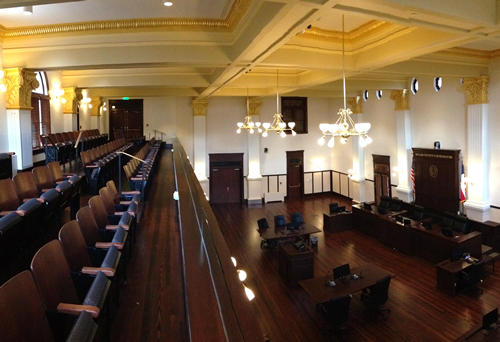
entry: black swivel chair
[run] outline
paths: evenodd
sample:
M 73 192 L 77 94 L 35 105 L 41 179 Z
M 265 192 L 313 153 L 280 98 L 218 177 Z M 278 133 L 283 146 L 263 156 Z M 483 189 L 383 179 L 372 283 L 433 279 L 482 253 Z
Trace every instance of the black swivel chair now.
M 258 231 L 260 235 L 265 229 L 269 228 L 269 225 L 266 218 L 262 218 L 257 221 L 258 227 Z
M 284 215 L 278 215 L 274 216 L 274 223 L 275 227 L 282 227 L 286 226 L 286 221 Z
M 269 228 L 269 225 L 266 218 L 262 218 L 257 221 L 258 227 L 258 231 L 261 236 L 263 232 Z M 272 240 L 262 240 L 260 245 L 261 249 L 270 248 L 272 248 L 276 247 L 277 244 Z
M 327 319 L 334 329 L 338 330 L 340 326 L 348 320 L 350 302 L 351 302 L 352 295 L 347 295 L 347 296 L 334 299 L 328 302 L 321 305 L 320 307 L 326 316 Z
M 390 276 L 386 276 L 368 289 L 364 291 L 361 296 L 361 299 L 365 306 L 367 310 L 374 312 L 390 312 L 390 309 L 382 307 L 388 299 L 388 294 L 391 278 Z
M 338 212 L 338 203 L 334 202 L 336 203 L 331 203 L 329 206 L 330 214 L 334 214 L 334 213 Z

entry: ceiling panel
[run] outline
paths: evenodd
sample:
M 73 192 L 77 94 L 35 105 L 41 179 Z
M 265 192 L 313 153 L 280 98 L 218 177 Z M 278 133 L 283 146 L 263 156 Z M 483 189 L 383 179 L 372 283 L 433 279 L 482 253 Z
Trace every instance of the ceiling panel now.
M 34 6 L 32 16 L 23 15 L 21 8 L 0 9 L 0 23 L 5 27 L 16 27 L 90 21 L 147 18 L 203 18 L 224 19 L 235 0 L 193 0 L 189 1 L 181 0 L 171 0 L 175 4 L 170 7 L 165 7 L 162 0 L 88 0 L 75 2 Z
M 317 27 L 324 30 L 335 31 L 342 31 L 342 13 L 338 11 L 330 10 L 327 15 L 324 15 L 312 24 L 312 26 Z M 351 14 L 345 14 L 345 31 L 347 32 L 351 31 L 368 22 L 374 19 L 368 16 L 363 15 Z

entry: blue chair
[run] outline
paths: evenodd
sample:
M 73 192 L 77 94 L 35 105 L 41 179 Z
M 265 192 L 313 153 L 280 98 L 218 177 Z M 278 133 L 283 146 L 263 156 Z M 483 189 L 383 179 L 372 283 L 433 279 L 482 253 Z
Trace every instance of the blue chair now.
M 304 223 L 302 215 L 300 212 L 296 212 L 291 215 L 291 219 L 292 223 L 300 225 Z
M 277 227 L 281 227 L 286 225 L 286 221 L 284 215 L 276 215 L 274 218 L 274 225 Z

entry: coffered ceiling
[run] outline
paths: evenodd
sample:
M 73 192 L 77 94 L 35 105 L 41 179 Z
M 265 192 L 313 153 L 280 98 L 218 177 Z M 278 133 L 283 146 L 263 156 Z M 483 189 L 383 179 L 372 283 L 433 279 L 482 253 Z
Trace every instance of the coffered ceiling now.
M 276 75 L 278 71 L 280 93 L 313 96 L 340 96 L 342 68 L 342 15 L 345 16 L 345 67 L 349 80 L 349 93 L 354 95 L 365 89 L 400 89 L 407 86 L 411 77 L 421 75 L 460 77 L 476 76 L 487 73 L 490 60 L 498 55 L 500 50 L 500 26 L 496 22 L 500 11 L 495 0 L 443 0 L 439 1 L 383 0 L 178 0 L 168 9 L 158 0 L 88 0 L 76 2 L 35 6 L 33 16 L 15 19 L 13 14 L 0 13 L 3 41 L 3 67 L 21 66 L 29 68 L 61 71 L 63 85 L 89 88 L 91 93 L 104 96 L 140 96 L 182 95 L 198 97 L 246 95 L 247 91 L 252 95 L 272 95 L 276 90 Z

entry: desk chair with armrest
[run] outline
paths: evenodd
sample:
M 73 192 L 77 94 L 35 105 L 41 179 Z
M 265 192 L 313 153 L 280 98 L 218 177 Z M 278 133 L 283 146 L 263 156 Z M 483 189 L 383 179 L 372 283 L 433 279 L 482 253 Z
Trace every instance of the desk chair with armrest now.
M 352 296 L 350 294 L 346 296 L 337 298 L 329 301 L 320 305 L 320 309 L 325 315 L 328 321 L 332 326 L 335 331 L 338 331 L 343 323 L 345 323 L 348 319 L 349 313 L 349 309 Z
M 481 284 L 484 278 L 483 262 L 478 262 L 472 264 L 460 273 L 459 278 L 459 289 L 466 291 L 478 291 L 482 294 L 482 289 L 479 288 L 478 285 Z
M 275 227 L 282 227 L 286 226 L 286 221 L 284 215 L 278 215 L 274 216 L 274 223 Z
M 266 218 L 262 218 L 257 221 L 258 227 L 258 231 L 261 236 L 263 232 L 269 228 L 269 225 Z M 260 245 L 261 249 L 270 248 L 274 248 L 276 244 L 275 243 L 274 241 L 264 240 L 262 240 Z
M 367 310 L 374 312 L 378 312 L 382 313 L 386 312 L 390 312 L 390 309 L 382 307 L 388 299 L 388 294 L 391 278 L 391 276 L 386 276 L 375 284 L 366 290 L 364 290 L 361 296 L 361 299 L 365 306 Z

